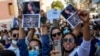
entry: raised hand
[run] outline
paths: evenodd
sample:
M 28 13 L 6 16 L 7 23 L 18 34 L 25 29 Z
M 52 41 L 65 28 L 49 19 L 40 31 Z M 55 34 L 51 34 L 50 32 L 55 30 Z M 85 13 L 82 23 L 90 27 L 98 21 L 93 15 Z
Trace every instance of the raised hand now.
M 89 23 L 90 18 L 89 17 L 89 12 L 80 10 L 81 11 L 78 11 L 79 16 L 83 22 L 84 23 Z

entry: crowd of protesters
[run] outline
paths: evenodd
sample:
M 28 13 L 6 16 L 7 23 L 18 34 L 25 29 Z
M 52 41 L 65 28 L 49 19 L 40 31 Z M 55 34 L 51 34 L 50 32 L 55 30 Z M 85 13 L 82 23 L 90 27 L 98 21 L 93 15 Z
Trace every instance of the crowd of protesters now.
M 74 29 L 69 26 L 67 22 L 63 22 L 63 26 L 61 25 L 58 26 L 60 27 L 51 27 L 51 24 L 47 23 L 48 22 L 44 22 L 42 21 L 46 20 L 46 16 L 43 11 L 41 11 L 41 15 L 42 23 L 40 28 L 29 28 L 26 30 L 20 26 L 22 25 L 21 19 L 22 19 L 21 15 L 18 17 L 19 23 L 18 22 L 19 26 L 20 27 L 14 28 L 15 27 L 11 28 L 8 32 L 7 30 L 0 31 L 0 56 L 58 56 L 58 54 L 62 53 L 62 56 L 100 56 L 100 28 L 96 26 L 91 23 L 90 22 L 89 13 L 87 11 L 83 11 L 79 10 L 78 13 L 78 14 L 82 21 L 82 23 L 80 24 L 75 28 Z M 53 44 L 55 40 L 60 40 L 61 42 L 61 51 L 56 50 L 55 51 L 54 46 Z M 86 15 L 81 15 L 84 14 Z

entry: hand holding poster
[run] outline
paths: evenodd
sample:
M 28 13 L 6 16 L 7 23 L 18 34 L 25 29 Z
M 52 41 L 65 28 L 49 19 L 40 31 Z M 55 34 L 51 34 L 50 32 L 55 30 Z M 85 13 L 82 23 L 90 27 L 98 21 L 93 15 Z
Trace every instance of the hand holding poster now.
M 23 14 L 22 25 L 23 28 L 31 28 L 40 27 L 40 15 L 38 14 L 32 15 L 34 14 Z
M 39 15 L 40 11 L 40 2 L 38 1 L 26 1 L 28 2 L 23 2 L 23 14 L 22 18 L 23 16 L 22 21 L 22 27 L 25 28 L 31 28 L 40 27 L 40 13 Z

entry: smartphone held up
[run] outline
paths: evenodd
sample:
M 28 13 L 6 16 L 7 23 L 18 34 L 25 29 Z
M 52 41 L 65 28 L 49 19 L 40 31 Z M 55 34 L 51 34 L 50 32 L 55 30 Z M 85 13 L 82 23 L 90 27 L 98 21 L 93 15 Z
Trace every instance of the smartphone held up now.
M 55 51 L 59 51 L 60 52 L 56 55 L 58 56 L 62 56 L 62 52 L 61 45 L 61 41 L 59 40 L 54 40 L 54 49 Z

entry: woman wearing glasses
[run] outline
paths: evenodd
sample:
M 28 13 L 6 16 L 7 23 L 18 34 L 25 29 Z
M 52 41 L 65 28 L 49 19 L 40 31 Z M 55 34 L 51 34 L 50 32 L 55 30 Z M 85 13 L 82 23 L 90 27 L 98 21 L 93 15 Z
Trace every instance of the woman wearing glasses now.
M 51 29 L 50 36 L 50 37 L 52 41 L 55 40 L 61 40 L 62 39 L 62 35 L 63 35 L 61 31 L 58 27 L 54 27 Z
M 42 50 L 41 42 L 40 41 L 36 39 L 32 39 L 29 44 L 29 56 L 41 56 L 41 48 Z

